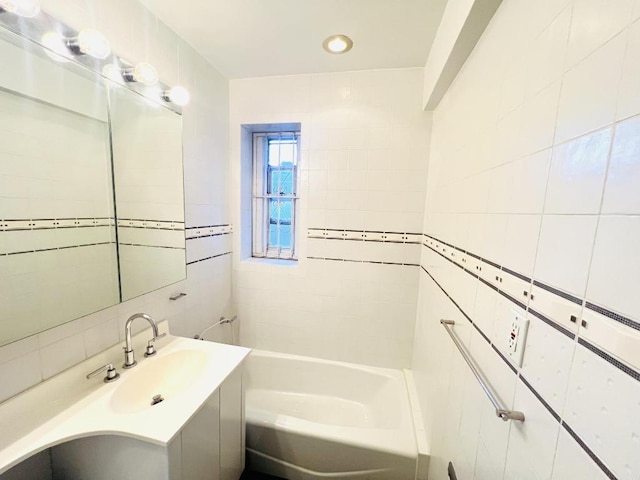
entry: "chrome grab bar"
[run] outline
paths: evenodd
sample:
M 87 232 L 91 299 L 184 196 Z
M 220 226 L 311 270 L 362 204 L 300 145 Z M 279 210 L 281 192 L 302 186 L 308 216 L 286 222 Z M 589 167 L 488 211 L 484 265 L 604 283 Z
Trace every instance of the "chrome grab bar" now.
M 467 364 L 478 381 L 481 387 L 488 397 L 494 408 L 496 415 L 504 421 L 510 420 L 525 421 L 525 416 L 523 412 L 502 408 L 488 382 L 482 373 L 474 363 L 465 348 L 460 342 L 454 333 L 451 327 L 455 325 L 455 321 L 442 319 L 440 322 L 448 333 Z

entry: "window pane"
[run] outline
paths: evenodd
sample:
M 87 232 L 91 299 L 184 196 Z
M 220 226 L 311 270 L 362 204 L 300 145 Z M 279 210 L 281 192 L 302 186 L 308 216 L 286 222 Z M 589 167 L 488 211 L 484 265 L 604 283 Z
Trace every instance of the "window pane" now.
M 268 194 L 293 194 L 293 181 L 294 171 L 289 169 L 270 169 L 269 174 L 270 175 L 268 189 Z
M 269 199 L 269 224 L 268 247 L 279 248 L 287 248 L 291 247 L 292 234 L 291 225 L 293 201 L 288 199 Z
M 278 166 L 286 164 L 293 165 L 297 164 L 297 152 L 296 150 L 297 146 L 296 141 L 293 137 L 288 138 L 284 137 L 280 140 L 276 139 L 269 139 L 269 166 Z

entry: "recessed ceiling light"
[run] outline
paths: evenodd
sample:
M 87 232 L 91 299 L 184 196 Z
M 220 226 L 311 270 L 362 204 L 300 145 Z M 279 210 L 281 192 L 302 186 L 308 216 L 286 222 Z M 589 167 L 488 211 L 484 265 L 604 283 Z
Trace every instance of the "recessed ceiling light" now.
M 342 54 L 348 52 L 353 46 L 353 41 L 349 37 L 345 35 L 340 34 L 327 37 L 323 42 L 323 47 L 326 52 L 333 54 Z

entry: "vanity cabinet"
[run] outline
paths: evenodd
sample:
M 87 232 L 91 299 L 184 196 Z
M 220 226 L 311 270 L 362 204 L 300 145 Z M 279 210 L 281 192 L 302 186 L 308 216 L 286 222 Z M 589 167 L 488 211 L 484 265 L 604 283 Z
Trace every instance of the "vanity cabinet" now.
M 0 480 L 32 480 L 34 471 L 39 471 L 37 478 L 59 480 L 238 480 L 244 468 L 245 433 L 242 366 L 238 366 L 166 446 L 159 445 L 133 438 L 116 435 L 100 435 L 76 439 L 53 447 L 30 458 L 1 475 Z M 162 408 L 161 403 L 153 408 Z

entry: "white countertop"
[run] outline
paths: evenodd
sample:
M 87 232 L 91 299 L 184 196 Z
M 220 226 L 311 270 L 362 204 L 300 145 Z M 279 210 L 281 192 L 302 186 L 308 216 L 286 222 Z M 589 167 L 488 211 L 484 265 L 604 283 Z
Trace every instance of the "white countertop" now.
M 106 434 L 127 436 L 159 445 L 166 446 L 203 404 L 206 400 L 243 361 L 251 350 L 247 348 L 188 339 L 169 335 L 156 342 L 158 353 L 154 357 L 146 358 L 142 355 L 149 336 L 149 330 L 134 336 L 134 346 L 138 365 L 132 369 L 126 370 L 121 368 L 123 360 L 122 344 L 117 345 L 24 392 L 0 405 L 0 474 L 34 454 L 55 445 L 78 438 Z M 206 363 L 197 379 L 178 394 L 172 395 L 159 404 L 136 413 L 120 413 L 113 407 L 112 400 L 119 387 L 137 372 L 143 376 L 148 363 L 173 353 L 185 350 L 195 350 L 205 353 L 202 360 Z M 107 384 L 103 383 L 104 373 L 89 380 L 85 378 L 86 374 L 109 362 L 114 364 L 121 376 L 120 380 Z

